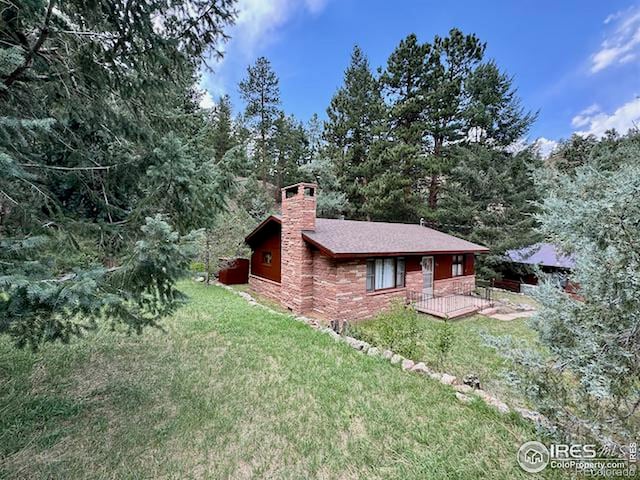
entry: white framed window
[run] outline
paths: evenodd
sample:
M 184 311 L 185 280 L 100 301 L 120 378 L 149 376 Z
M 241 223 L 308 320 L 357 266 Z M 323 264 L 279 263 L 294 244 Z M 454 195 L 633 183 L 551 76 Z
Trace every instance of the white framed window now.
M 452 266 L 452 275 L 453 277 L 460 276 L 464 275 L 464 255 L 453 255 Z
M 404 287 L 405 285 L 405 262 L 403 257 L 387 257 L 367 260 L 366 291 L 372 291 Z

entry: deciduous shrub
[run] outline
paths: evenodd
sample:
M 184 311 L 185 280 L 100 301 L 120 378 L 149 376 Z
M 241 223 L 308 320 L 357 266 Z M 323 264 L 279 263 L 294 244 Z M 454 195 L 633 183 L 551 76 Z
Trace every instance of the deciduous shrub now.
M 191 262 L 190 267 L 191 272 L 197 273 L 201 273 L 205 271 L 205 266 L 203 262 L 198 261 L 195 261 Z
M 455 332 L 448 321 L 445 321 L 441 328 L 437 330 L 437 337 L 434 345 L 437 355 L 438 363 L 441 368 L 444 367 L 446 361 L 450 353 L 455 341 Z
M 393 303 L 389 309 L 382 312 L 374 318 L 349 327 L 348 333 L 353 336 L 378 347 L 388 349 L 408 358 L 415 358 L 417 351 L 417 341 L 419 333 L 417 315 L 414 309 L 400 301 Z

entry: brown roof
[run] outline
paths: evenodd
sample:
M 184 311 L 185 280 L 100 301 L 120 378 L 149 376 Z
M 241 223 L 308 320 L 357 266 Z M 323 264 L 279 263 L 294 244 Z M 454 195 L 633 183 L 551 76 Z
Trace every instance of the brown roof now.
M 341 256 L 397 254 L 412 254 L 470 252 L 488 252 L 487 248 L 441 232 L 415 224 L 410 224 L 327 219 L 317 218 L 315 231 L 303 231 L 303 238 L 333 256 Z
M 345 220 L 317 218 L 315 231 L 303 231 L 303 238 L 308 242 L 332 257 L 345 257 L 445 253 L 485 253 L 489 251 L 487 248 L 447 234 L 416 224 L 410 224 Z M 252 236 L 269 220 L 281 221 L 279 216 L 271 216 L 250 234 Z

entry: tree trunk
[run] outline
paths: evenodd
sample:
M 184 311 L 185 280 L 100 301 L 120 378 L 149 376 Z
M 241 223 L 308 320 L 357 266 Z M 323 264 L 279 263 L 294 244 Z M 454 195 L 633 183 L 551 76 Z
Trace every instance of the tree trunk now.
M 281 189 L 284 188 L 283 181 L 283 177 L 282 173 L 280 169 L 278 169 L 277 180 L 277 187 L 274 192 L 274 195 L 276 203 L 280 202 L 281 196 Z
M 267 183 L 268 177 L 267 157 L 266 148 L 266 133 L 264 129 L 261 129 L 261 161 L 262 179 L 265 184 Z
M 437 207 L 439 187 L 439 179 L 437 174 L 432 174 L 429 186 L 428 205 L 431 210 L 435 210 Z
M 205 257 L 205 264 L 206 272 L 205 279 L 207 285 L 211 284 L 210 283 L 210 232 L 207 231 L 206 234 Z
M 437 206 L 439 189 L 440 184 L 439 179 L 438 173 L 432 173 L 431 176 L 429 186 L 428 205 L 431 210 L 436 210 Z M 441 151 L 444 140 L 437 136 L 434 140 L 434 156 L 441 162 Z M 442 166 L 437 166 L 440 168 Z
M 268 177 L 266 142 L 267 142 L 266 135 L 267 135 L 266 128 L 267 117 L 266 114 L 266 107 L 265 94 L 264 90 L 261 90 L 260 109 L 261 107 L 260 116 L 261 121 L 260 124 L 261 143 L 262 171 L 262 178 L 264 183 L 266 184 Z

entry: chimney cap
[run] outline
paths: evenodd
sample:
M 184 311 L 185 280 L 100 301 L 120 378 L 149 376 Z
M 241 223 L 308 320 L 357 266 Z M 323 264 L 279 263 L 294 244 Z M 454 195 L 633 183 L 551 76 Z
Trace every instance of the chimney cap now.
M 301 182 L 284 187 L 280 190 L 284 191 L 297 187 L 303 186 L 304 187 L 308 187 L 312 188 L 317 189 L 318 187 L 316 183 L 304 182 Z

